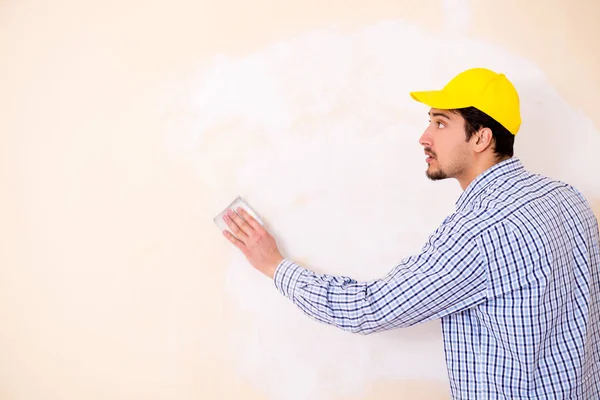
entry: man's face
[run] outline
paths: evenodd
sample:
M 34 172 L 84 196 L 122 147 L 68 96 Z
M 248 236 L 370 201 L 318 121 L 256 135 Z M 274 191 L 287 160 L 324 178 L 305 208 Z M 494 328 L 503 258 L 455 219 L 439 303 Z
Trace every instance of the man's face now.
M 465 122 L 464 118 L 458 113 L 432 108 L 429 113 L 430 119 L 430 124 L 420 138 L 419 142 L 424 148 L 428 165 L 426 173 L 427 177 L 432 180 L 439 180 L 449 178 L 458 178 L 464 174 L 471 162 L 471 155 L 469 143 L 466 141 Z

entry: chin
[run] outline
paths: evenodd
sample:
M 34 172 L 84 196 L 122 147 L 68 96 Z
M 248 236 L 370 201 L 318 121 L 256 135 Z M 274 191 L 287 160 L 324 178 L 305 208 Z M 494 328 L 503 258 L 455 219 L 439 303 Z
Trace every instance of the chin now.
M 434 181 L 436 180 L 440 180 L 447 179 L 448 177 L 444 172 L 438 169 L 432 169 L 430 166 L 426 171 L 426 175 L 429 179 Z

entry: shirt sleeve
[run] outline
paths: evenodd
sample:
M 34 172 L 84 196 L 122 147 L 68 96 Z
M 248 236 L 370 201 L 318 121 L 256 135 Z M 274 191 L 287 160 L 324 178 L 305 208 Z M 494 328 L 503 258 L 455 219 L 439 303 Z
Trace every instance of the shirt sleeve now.
M 450 226 L 441 225 L 430 237 L 419 254 L 406 258 L 381 279 L 359 282 L 348 277 L 314 273 L 286 258 L 278 265 L 274 277 L 274 283 L 278 290 L 295 304 L 306 314 L 316 320 L 355 333 L 367 334 L 398 327 L 405 327 L 458 312 L 482 303 L 486 298 L 487 275 L 478 246 L 479 241 L 467 232 L 454 231 Z

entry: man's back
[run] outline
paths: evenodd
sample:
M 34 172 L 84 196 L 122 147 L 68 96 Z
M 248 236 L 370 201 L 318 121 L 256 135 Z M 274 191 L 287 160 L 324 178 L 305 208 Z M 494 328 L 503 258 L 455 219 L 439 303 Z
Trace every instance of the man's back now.
M 487 272 L 487 300 L 475 307 L 442 319 L 448 364 L 453 394 L 458 398 L 489 399 L 501 398 L 520 399 L 600 399 L 600 331 L 599 284 L 600 253 L 597 221 L 583 197 L 569 185 L 526 172 L 516 160 L 507 160 L 503 167 L 479 181 L 458 204 L 460 214 L 473 217 L 461 218 L 459 229 L 473 229 L 472 224 L 476 224 L 478 247 L 483 257 Z

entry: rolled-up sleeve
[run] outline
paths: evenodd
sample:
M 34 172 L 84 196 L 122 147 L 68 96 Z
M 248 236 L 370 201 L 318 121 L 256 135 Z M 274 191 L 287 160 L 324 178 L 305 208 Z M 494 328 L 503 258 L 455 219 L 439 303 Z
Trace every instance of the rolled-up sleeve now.
M 406 327 L 467 309 L 481 303 L 486 300 L 487 275 L 478 246 L 478 240 L 467 232 L 454 231 L 451 227 L 442 226 L 432 234 L 419 254 L 406 258 L 381 279 L 359 282 L 349 277 L 314 273 L 285 258 L 277 267 L 274 278 L 275 287 L 312 319 L 352 332 L 366 334 L 398 327 Z

